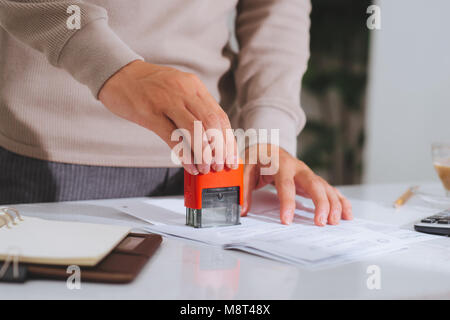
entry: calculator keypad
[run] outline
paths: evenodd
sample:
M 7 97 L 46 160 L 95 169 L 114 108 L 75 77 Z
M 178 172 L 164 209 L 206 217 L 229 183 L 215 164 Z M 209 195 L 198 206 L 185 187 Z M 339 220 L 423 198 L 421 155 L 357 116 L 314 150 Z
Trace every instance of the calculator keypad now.
M 421 220 L 421 222 L 414 225 L 414 229 L 417 231 L 431 234 L 440 235 L 450 236 L 450 208 L 444 211 L 434 215 L 428 217 Z
M 429 223 L 446 224 L 450 224 L 450 209 L 447 210 L 442 212 L 436 215 L 431 216 L 421 220 L 422 223 Z

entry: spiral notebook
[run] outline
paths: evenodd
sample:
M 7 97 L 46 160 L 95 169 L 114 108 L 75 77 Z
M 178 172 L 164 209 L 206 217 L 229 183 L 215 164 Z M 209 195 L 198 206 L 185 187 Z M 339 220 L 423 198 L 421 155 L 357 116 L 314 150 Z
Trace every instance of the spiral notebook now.
M 54 221 L 31 217 L 22 217 L 18 211 L 12 208 L 0 208 L 0 261 L 6 261 L 10 259 L 16 259 L 20 262 L 36 264 L 94 266 L 113 250 L 130 232 L 129 227 L 85 223 Z

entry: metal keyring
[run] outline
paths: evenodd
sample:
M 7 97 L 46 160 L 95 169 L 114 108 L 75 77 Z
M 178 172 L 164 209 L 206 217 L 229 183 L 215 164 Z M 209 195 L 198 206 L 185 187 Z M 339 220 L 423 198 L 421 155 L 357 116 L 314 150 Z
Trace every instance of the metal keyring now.
M 9 219 L 5 217 L 7 216 L 5 215 L 0 214 L 0 219 L 4 221 L 4 224 L 0 226 L 1 228 L 3 225 L 7 225 L 5 226 L 9 229 L 11 228 L 9 224 Z
M 14 225 L 15 223 L 16 225 L 14 217 L 8 212 L 10 211 L 14 212 L 14 213 L 20 222 L 24 220 L 17 209 L 13 208 L 5 207 L 7 208 L 1 208 L 0 210 L 4 212 L 6 214 L 12 219 Z

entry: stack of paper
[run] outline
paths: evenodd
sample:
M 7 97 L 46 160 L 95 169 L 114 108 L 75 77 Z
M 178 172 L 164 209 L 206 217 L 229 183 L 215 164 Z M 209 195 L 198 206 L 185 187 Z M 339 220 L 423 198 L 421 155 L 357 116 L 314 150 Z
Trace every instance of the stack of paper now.
M 241 225 L 227 227 L 196 229 L 185 225 L 185 211 L 183 198 L 155 198 L 143 201 L 140 203 L 118 207 L 124 212 L 152 224 L 147 227 L 148 231 L 165 235 L 193 240 L 216 246 L 221 246 L 226 249 L 236 249 L 284 262 L 310 267 L 322 267 L 350 262 L 366 257 L 390 252 L 406 248 L 409 243 L 434 239 L 435 237 L 400 228 L 390 225 L 359 219 L 351 221 L 343 221 L 337 226 L 318 227 L 314 225 L 312 210 L 298 205 L 293 223 L 288 226 L 280 224 L 278 201 L 272 192 L 262 191 L 256 193 L 251 214 L 241 219 Z

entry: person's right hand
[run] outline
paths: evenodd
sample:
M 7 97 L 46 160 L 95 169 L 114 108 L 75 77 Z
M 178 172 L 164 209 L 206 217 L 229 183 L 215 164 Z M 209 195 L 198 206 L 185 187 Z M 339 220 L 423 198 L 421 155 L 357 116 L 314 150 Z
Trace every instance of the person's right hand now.
M 211 128 L 220 130 L 223 135 L 223 152 L 220 160 L 220 153 L 214 153 L 207 138 L 202 141 L 202 155 L 196 155 L 196 162 L 183 163 L 184 168 L 192 174 L 209 173 L 211 165 L 213 170 L 218 171 L 222 170 L 224 165 L 233 169 L 237 168 L 238 159 L 235 139 L 226 139 L 226 130 L 231 128 L 228 116 L 211 95 L 203 83 L 194 74 L 186 73 L 170 67 L 161 66 L 139 61 L 134 61 L 121 69 L 106 82 L 99 93 L 99 99 L 110 111 L 119 116 L 142 126 L 154 132 L 160 137 L 172 148 L 180 142 L 171 140 L 171 133 L 178 128 L 189 130 L 193 142 L 194 136 L 194 121 L 201 121 L 205 131 Z M 191 142 L 191 160 L 193 156 L 193 146 Z M 213 158 L 213 164 L 209 159 Z

